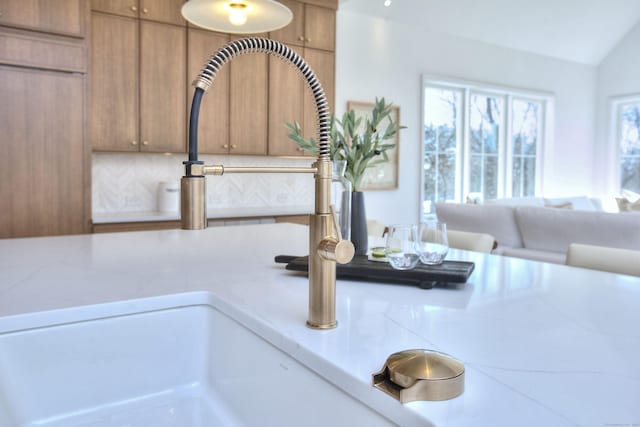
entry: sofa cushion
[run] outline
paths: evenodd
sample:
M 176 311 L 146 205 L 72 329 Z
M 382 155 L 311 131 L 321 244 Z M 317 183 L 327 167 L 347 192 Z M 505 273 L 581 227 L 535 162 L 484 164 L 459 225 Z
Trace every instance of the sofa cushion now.
M 536 261 L 560 264 L 565 264 L 566 254 L 563 252 L 555 252 L 524 248 L 507 248 L 502 251 L 501 255 L 527 259 Z
M 515 218 L 514 208 L 510 206 L 498 205 L 483 205 L 452 203 L 436 203 L 436 214 L 439 221 L 446 223 L 448 229 L 461 231 L 490 234 L 494 237 L 499 246 L 522 247 L 523 245 Z
M 489 199 L 484 202 L 486 204 L 496 205 L 517 206 L 533 206 L 544 207 L 544 199 L 541 197 L 532 197 L 517 197 L 509 198 Z
M 594 211 L 601 210 L 597 205 L 593 203 L 592 199 L 586 196 L 578 196 L 574 197 L 552 198 L 544 198 L 544 202 L 545 206 L 550 205 L 560 205 L 569 203 L 572 205 L 572 209 L 577 210 L 590 211 Z
M 617 213 L 597 212 L 531 207 L 515 207 L 515 215 L 525 248 L 555 252 L 566 252 L 571 243 L 579 243 L 621 248 L 640 250 L 640 214 L 636 213 L 621 214 Z

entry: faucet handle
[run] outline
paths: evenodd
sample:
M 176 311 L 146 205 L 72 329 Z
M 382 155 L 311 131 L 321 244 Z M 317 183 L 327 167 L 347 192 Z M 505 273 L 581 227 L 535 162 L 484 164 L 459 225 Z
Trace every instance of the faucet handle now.
M 320 256 L 325 259 L 330 261 L 334 261 L 340 264 L 345 264 L 349 262 L 353 259 L 355 253 L 355 249 L 351 241 L 345 240 L 339 240 L 333 237 L 327 237 L 322 239 L 318 246 L 317 250 Z
M 338 223 L 337 216 L 334 205 L 330 205 L 331 219 L 333 223 L 333 228 L 335 233 L 335 237 L 332 236 L 322 239 L 318 247 L 318 253 L 325 259 L 335 261 L 340 264 L 345 264 L 351 261 L 355 254 L 355 249 L 351 241 L 345 240 L 342 239 L 341 231 Z

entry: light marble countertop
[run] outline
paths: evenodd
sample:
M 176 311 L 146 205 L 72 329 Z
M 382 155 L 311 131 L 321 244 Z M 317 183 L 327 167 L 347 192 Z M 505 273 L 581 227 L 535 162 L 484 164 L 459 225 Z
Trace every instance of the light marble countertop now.
M 263 225 L 213 228 L 202 231 L 173 230 L 0 240 L 0 332 L 39 326 L 46 322 L 65 322 L 66 308 L 85 306 L 87 315 L 108 314 L 115 302 L 130 301 L 132 311 L 144 306 L 146 301 L 161 301 L 164 295 L 184 294 L 185 305 L 206 297 L 214 305 L 346 391 L 400 425 L 475 426 L 630 426 L 640 424 L 640 278 L 504 257 L 453 250 L 447 258 L 474 261 L 477 266 L 467 284 L 423 290 L 411 286 L 338 280 L 337 290 L 338 329 L 318 332 L 307 328 L 307 280 L 272 262 L 277 254 L 304 255 L 307 251 L 307 227 L 290 224 Z M 409 348 L 429 348 L 449 353 L 466 364 L 465 392 L 453 400 L 438 402 L 414 402 L 403 405 L 371 386 L 371 374 L 380 369 L 389 354 Z
M 279 206 L 277 207 L 234 208 L 212 209 L 207 212 L 207 219 L 244 218 L 275 216 L 300 215 L 308 214 L 314 211 L 314 206 Z M 107 213 L 93 214 L 92 223 L 96 224 L 135 222 L 172 221 L 176 221 L 180 220 L 180 213 L 149 211 L 151 212 L 127 212 Z

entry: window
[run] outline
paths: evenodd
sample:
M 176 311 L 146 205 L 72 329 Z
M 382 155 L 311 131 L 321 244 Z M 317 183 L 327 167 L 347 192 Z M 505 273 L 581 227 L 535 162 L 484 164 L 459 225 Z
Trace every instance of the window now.
M 618 103 L 616 112 L 618 125 L 617 140 L 618 161 L 619 173 L 619 189 L 640 192 L 640 97 Z
M 540 192 L 542 166 L 541 157 L 545 133 L 544 124 L 552 99 L 549 95 L 503 89 L 476 84 L 425 79 L 423 89 L 423 168 L 422 187 L 423 215 L 432 212 L 434 201 L 452 201 L 461 202 L 467 199 L 492 199 L 502 197 L 520 197 L 533 196 Z

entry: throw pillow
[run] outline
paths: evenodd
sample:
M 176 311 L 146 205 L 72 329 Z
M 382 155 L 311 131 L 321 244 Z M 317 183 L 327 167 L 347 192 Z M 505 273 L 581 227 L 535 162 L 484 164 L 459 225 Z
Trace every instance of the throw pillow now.
M 640 194 L 630 190 L 624 189 L 620 192 L 622 193 L 622 197 L 628 200 L 633 203 L 637 202 L 640 198 Z
M 622 198 L 616 198 L 616 201 L 620 212 L 640 212 L 640 199 L 637 200 L 633 202 L 624 197 Z
M 550 203 L 545 200 L 545 207 L 553 208 L 566 209 L 573 209 L 573 204 L 572 202 L 554 203 Z

